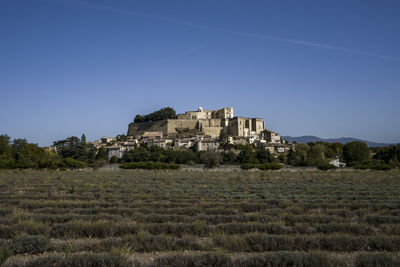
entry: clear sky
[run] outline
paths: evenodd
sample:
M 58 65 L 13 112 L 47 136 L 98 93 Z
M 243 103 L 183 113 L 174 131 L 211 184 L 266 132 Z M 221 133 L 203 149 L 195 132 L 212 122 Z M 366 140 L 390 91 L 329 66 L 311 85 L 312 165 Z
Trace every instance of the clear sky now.
M 267 128 L 286 136 L 313 135 L 325 138 L 348 136 L 380 142 L 400 142 L 400 0 L 353 0 L 278 1 L 256 0 L 248 1 L 220 0 L 182 1 L 146 0 L 0 0 L 0 134 L 7 134 L 14 138 L 26 138 L 31 142 L 47 145 L 68 136 L 86 134 L 88 140 L 125 133 L 135 114 L 146 114 L 163 107 L 171 106 L 179 113 L 198 108 L 215 109 L 226 106 L 235 107 L 235 115 L 265 118 Z

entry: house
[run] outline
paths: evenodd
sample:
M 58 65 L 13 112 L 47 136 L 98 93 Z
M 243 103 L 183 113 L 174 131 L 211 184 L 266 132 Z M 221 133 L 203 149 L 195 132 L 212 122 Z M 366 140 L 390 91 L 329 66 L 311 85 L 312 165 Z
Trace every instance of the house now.
M 260 139 L 262 140 L 266 140 L 266 142 L 275 143 L 282 143 L 281 138 L 281 136 L 279 134 L 269 130 L 262 130 L 260 134 Z
M 101 140 L 102 143 L 105 144 L 111 143 L 111 142 L 115 140 L 115 138 L 107 137 L 102 137 Z
M 107 161 L 111 161 L 109 160 L 114 156 L 116 156 L 118 158 L 122 158 L 123 155 L 127 148 L 126 147 L 116 146 L 110 146 L 106 147 L 107 151 Z
M 220 144 L 217 140 L 213 139 L 202 139 L 204 140 L 197 141 L 195 144 L 195 150 L 198 151 L 218 151 Z
M 336 157 L 336 158 L 330 161 L 329 164 L 334 165 L 334 166 L 339 168 L 340 167 L 345 167 L 346 165 L 345 163 L 341 162 L 340 161 L 338 157 Z

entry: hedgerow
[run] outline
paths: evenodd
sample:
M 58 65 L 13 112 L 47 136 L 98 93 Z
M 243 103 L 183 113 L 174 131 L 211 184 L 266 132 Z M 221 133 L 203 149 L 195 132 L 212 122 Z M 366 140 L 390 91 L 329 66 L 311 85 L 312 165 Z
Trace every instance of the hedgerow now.
M 172 164 L 156 162 L 128 162 L 130 163 L 125 163 L 120 165 L 120 168 L 125 169 L 140 169 L 153 170 L 172 169 L 179 169 L 180 166 L 176 164 Z
M 276 163 L 265 163 L 261 164 L 245 163 L 246 164 L 241 164 L 241 169 L 246 170 L 252 169 L 256 168 L 262 170 L 277 170 L 282 168 L 282 166 L 280 164 Z

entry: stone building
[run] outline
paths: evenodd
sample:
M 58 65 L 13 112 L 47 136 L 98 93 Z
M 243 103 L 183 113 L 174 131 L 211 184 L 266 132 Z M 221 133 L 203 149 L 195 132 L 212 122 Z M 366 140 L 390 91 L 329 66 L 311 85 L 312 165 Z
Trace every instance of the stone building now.
M 110 147 L 106 147 L 107 151 L 107 161 L 111 161 L 109 160 L 114 156 L 118 158 L 122 158 L 122 157 L 124 153 L 127 148 L 126 147 L 116 146 L 108 146 Z
M 217 139 L 223 130 L 228 136 L 243 137 L 258 137 L 261 132 L 265 129 L 265 125 L 263 119 L 257 118 L 234 117 L 234 113 L 233 108 L 229 107 L 222 108 L 218 110 L 205 110 L 200 107 L 197 111 L 188 111 L 183 114 L 177 115 L 177 119 L 169 119 L 152 122 L 130 123 L 127 135 L 130 136 L 141 136 L 147 132 L 161 132 L 166 136 L 176 134 L 207 135 Z
M 269 130 L 262 130 L 260 134 L 260 139 L 267 141 L 265 142 L 276 143 L 280 143 L 282 142 L 281 137 L 279 134 Z

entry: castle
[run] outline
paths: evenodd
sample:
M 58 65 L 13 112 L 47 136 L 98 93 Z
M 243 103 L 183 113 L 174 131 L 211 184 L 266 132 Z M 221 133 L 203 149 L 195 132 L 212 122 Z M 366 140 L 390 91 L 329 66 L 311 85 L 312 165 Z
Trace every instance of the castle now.
M 234 113 L 233 108 L 229 107 L 222 108 L 218 110 L 204 110 L 203 108 L 199 107 L 197 111 L 188 111 L 183 114 L 179 114 L 176 119 L 170 119 L 151 122 L 130 123 L 127 135 L 137 137 L 142 136 L 149 132 L 161 132 L 165 136 L 172 137 L 180 135 L 188 136 L 191 135 L 204 135 L 213 138 L 218 138 L 222 132 L 231 137 L 258 138 L 265 129 L 264 119 L 256 118 L 234 117 Z
M 175 113 L 168 117 L 175 117 L 170 119 L 162 119 L 146 122 L 133 122 L 129 124 L 127 135 L 125 140 L 119 140 L 112 138 L 103 138 L 93 143 L 96 147 L 104 146 L 107 150 L 107 155 L 108 159 L 114 156 L 121 158 L 125 152 L 136 148 L 142 145 L 155 146 L 167 149 L 192 149 L 196 151 L 212 151 L 223 152 L 227 146 L 220 146 L 223 144 L 237 145 L 238 144 L 243 145 L 252 144 L 270 151 L 270 153 L 284 153 L 291 149 L 292 145 L 281 138 L 279 134 L 269 130 L 265 129 L 264 119 L 256 118 L 235 117 L 233 108 L 227 107 L 216 110 L 205 110 L 199 106 L 198 111 L 188 111 L 183 114 L 179 114 L 175 116 Z

